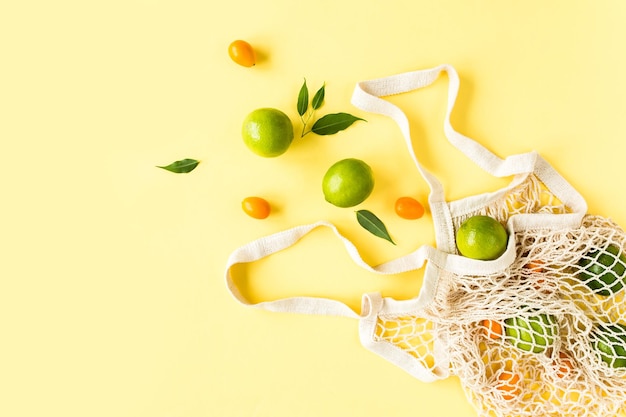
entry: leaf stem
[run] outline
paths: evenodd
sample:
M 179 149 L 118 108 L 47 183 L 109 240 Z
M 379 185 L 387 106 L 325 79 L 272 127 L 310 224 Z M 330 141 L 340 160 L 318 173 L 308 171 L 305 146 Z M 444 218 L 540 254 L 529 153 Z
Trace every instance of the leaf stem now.
M 306 121 L 304 117 L 301 114 L 300 118 L 303 124 L 302 130 L 301 133 L 301 138 L 302 138 L 309 133 L 311 133 L 312 130 L 305 131 L 306 129 L 307 124 L 309 123 L 313 116 L 315 111 L 314 110 L 310 110 L 306 115 Z

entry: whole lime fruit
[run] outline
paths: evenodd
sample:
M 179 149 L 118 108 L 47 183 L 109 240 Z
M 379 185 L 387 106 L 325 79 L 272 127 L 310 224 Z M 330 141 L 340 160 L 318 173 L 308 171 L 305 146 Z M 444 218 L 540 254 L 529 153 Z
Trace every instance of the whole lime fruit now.
M 456 244 L 461 255 L 474 259 L 481 260 L 492 260 L 497 258 L 505 252 L 507 246 L 508 234 L 502 224 L 492 217 L 483 215 L 476 215 L 467 219 L 461 224 L 456 233 Z
M 626 257 L 617 245 L 612 244 L 601 250 L 592 250 L 587 253 L 579 260 L 578 264 L 582 269 L 577 275 L 586 285 L 596 293 L 604 296 L 608 296 L 622 289 L 624 285 L 623 281 L 626 274 Z
M 342 208 L 356 206 L 365 200 L 372 192 L 374 185 L 374 177 L 371 167 L 362 160 L 354 158 L 347 158 L 334 163 L 327 171 L 324 176 L 322 182 L 322 188 L 325 200 L 334 205 Z
M 248 114 L 244 120 L 242 127 L 242 135 L 244 142 L 249 149 L 256 154 L 263 157 L 275 157 L 280 155 L 287 151 L 293 140 L 294 136 L 293 125 L 289 117 L 283 112 L 274 108 L 259 108 Z
M 622 324 L 617 323 L 610 325 L 597 325 L 590 335 L 592 346 L 599 356 L 601 360 L 613 368 L 622 368 L 626 367 L 626 326 Z
M 526 317 L 514 317 L 505 319 L 505 331 L 507 338 L 513 345 L 522 350 L 537 353 L 541 353 L 554 343 L 556 334 L 558 333 L 558 324 L 555 316 L 546 314 L 539 314 L 541 315 Z

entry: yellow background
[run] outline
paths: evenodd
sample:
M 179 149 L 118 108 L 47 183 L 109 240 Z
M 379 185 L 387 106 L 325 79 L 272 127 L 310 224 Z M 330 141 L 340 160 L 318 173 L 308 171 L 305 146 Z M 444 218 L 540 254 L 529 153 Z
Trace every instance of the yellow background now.
M 411 161 L 400 134 L 391 120 L 359 111 L 349 103 L 355 82 L 449 62 L 461 74 L 461 89 L 453 121 L 458 130 L 480 141 L 501 156 L 537 149 L 588 199 L 590 210 L 626 225 L 623 115 L 626 108 L 626 3 L 619 1 L 491 1 L 413 0 L 225 1 L 114 0 L 108 1 L 5 1 L 0 7 L 0 164 L 2 211 L 0 222 L 0 408 L 1 416 L 128 417 L 250 417 L 475 415 L 455 378 L 426 385 L 359 345 L 356 320 L 271 313 L 239 306 L 225 289 L 223 271 L 228 256 L 236 247 L 263 235 L 321 219 L 333 221 L 372 265 L 400 256 L 433 239 L 430 215 L 418 221 L 401 220 L 393 212 L 393 203 L 400 195 L 412 195 L 425 202 L 428 191 Z M 374 276 L 354 265 L 332 233 L 320 229 L 289 250 L 252 266 L 239 279 L 255 302 L 293 295 L 319 295 L 341 300 L 358 311 L 361 293 L 375 291 L 401 299 L 415 296 L 420 288 L 420 273 Z M 367 119 L 334 136 L 308 135 L 278 159 L 261 159 L 245 149 L 240 137 L 240 123 L 250 110 L 268 106 L 283 109 L 300 129 L 294 102 L 304 77 L 313 91 L 326 82 L 326 101 L 318 115 L 343 110 Z M 415 146 L 425 166 L 440 177 L 450 199 L 494 189 L 505 182 L 487 177 L 446 142 L 442 130 L 447 85 L 444 77 L 428 89 L 393 99 L 409 114 Z M 328 165 L 345 157 L 362 158 L 374 168 L 377 184 L 369 200 L 361 205 L 382 217 L 398 244 L 394 246 L 365 232 L 355 221 L 353 210 L 332 207 L 323 200 L 319 182 Z M 238 67 L 228 58 L 227 44 L 241 37 L 256 47 L 260 60 L 255 68 Z M 239 209 L 242 198 L 260 194 L 273 204 L 273 215 L 264 221 L 250 219 Z M 203 161 L 193 173 L 179 176 L 154 167 L 187 157 Z

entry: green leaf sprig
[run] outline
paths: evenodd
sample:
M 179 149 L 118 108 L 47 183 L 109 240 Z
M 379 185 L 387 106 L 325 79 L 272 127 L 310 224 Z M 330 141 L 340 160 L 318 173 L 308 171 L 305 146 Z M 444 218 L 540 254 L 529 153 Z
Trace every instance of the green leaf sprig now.
M 309 90 L 305 79 L 299 91 L 297 102 L 297 110 L 303 126 L 301 133 L 301 138 L 312 132 L 319 135 L 332 135 L 347 128 L 357 121 L 366 121 L 363 119 L 352 115 L 348 113 L 343 112 L 328 114 L 316 120 L 310 130 L 306 130 L 307 126 L 313 118 L 315 113 L 323 104 L 325 97 L 325 82 L 317 91 L 310 102 L 311 106 L 309 108 Z
M 386 240 L 395 245 L 395 243 L 392 239 L 388 232 L 386 227 L 382 221 L 374 214 L 370 211 L 366 210 L 357 210 L 356 213 L 357 220 L 360 225 L 365 229 L 374 235 L 381 238 Z
M 156 166 L 159 168 L 175 173 L 188 173 L 194 170 L 198 165 L 200 161 L 193 159 L 187 158 L 185 159 L 179 160 L 171 163 L 171 164 L 164 166 Z

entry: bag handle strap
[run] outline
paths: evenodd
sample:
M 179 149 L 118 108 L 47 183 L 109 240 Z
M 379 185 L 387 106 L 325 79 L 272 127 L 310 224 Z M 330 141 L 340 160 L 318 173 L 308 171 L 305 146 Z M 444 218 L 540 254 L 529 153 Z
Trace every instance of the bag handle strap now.
M 428 86 L 434 83 L 443 72 L 447 73 L 449 81 L 448 100 L 444 123 L 444 131 L 449 141 L 458 149 L 484 170 L 497 177 L 504 177 L 533 171 L 535 162 L 537 156 L 535 152 L 513 155 L 503 159 L 497 156 L 478 142 L 457 132 L 452 126 L 450 120 L 459 90 L 460 82 L 457 72 L 451 65 L 445 64 L 433 68 L 403 73 L 381 78 L 358 82 L 355 87 L 352 98 L 352 104 L 364 111 L 385 115 L 390 117 L 398 124 L 406 142 L 409 152 L 421 173 L 432 189 L 429 201 L 438 202 L 445 201 L 441 183 L 421 165 L 414 151 L 407 117 L 402 110 L 382 97 L 408 92 Z
M 421 165 L 415 153 L 409 127 L 409 122 L 404 112 L 398 107 L 381 97 L 404 93 L 423 88 L 434 83 L 443 72 L 447 73 L 449 82 L 447 106 L 444 121 L 444 132 L 449 142 L 485 171 L 496 177 L 504 177 L 522 174 L 535 173 L 558 198 L 576 214 L 572 221 L 576 222 L 587 212 L 587 206 L 583 197 L 570 185 L 542 158 L 535 151 L 512 155 L 502 159 L 474 140 L 458 132 L 453 128 L 450 120 L 459 90 L 460 82 L 457 72 L 451 65 L 445 64 L 433 68 L 402 73 L 381 78 L 358 82 L 355 87 L 351 103 L 362 110 L 391 117 L 398 125 L 405 140 L 409 152 L 419 171 L 429 185 L 431 191 L 428 199 L 436 232 L 437 247 L 446 252 L 454 253 L 454 230 L 451 219 L 450 207 L 446 200 L 441 182 Z
M 371 297 L 364 296 L 364 306 L 361 316 L 345 304 L 336 300 L 318 297 L 292 297 L 255 303 L 251 302 L 239 288 L 233 274 L 233 267 L 237 264 L 253 262 L 261 259 L 292 246 L 307 234 L 320 227 L 329 227 L 341 241 L 354 262 L 368 271 L 380 274 L 394 274 L 419 269 L 425 264 L 426 260 L 437 256 L 437 251 L 432 247 L 424 246 L 409 254 L 399 258 L 374 267 L 370 266 L 363 260 L 354 244 L 342 235 L 333 224 L 325 221 L 320 221 L 310 224 L 298 226 L 254 240 L 232 252 L 227 261 L 225 277 L 228 291 L 242 304 L 271 311 L 359 318 L 378 313 L 370 308 Z M 425 303 L 430 300 L 422 298 L 420 302 Z M 434 292 L 430 292 L 429 296 L 434 296 Z

